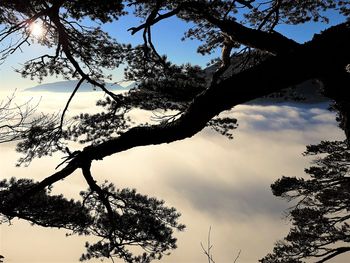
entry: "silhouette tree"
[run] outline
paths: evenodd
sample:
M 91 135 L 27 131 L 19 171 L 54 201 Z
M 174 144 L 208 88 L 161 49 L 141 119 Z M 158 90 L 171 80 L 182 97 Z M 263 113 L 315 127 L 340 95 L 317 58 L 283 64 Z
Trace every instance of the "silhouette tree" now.
M 293 223 L 293 226 L 288 235 L 284 240 L 277 243 L 272 254 L 270 254 L 259 262 L 303 262 L 302 259 L 311 258 L 316 262 L 324 262 L 340 254 L 350 251 L 350 246 L 348 245 L 350 232 L 349 223 L 349 154 L 349 150 L 345 141 L 324 141 L 317 145 L 311 145 L 307 147 L 306 155 L 326 154 L 326 156 L 315 160 L 316 165 L 306 169 L 306 173 L 310 175 L 312 179 L 307 179 L 291 177 L 284 177 L 275 182 L 272 186 L 274 195 L 283 197 L 288 200 L 297 200 L 297 203 L 288 213 Z
M 271 187 L 274 195 L 296 203 L 293 207 L 288 210 L 288 216 L 292 222 L 293 226 L 288 234 L 283 241 L 277 242 L 272 254 L 269 254 L 259 262 L 267 263 L 276 262 L 304 262 L 301 260 L 310 259 L 314 262 L 325 262 L 339 255 L 350 251 L 349 241 L 350 233 L 350 227 L 349 223 L 350 215 L 350 193 L 349 189 L 350 183 L 349 170 L 350 158 L 348 136 L 346 140 L 340 141 L 323 141 L 316 145 L 308 145 L 305 154 L 307 156 L 317 156 L 314 161 L 315 166 L 305 169 L 306 174 L 310 175 L 310 179 L 291 177 L 283 177 L 275 182 Z M 340 111 L 345 108 L 335 104 L 335 108 L 339 110 L 338 119 L 340 123 L 340 127 L 344 127 L 344 121 L 347 120 L 347 113 Z
M 296 1 L 274 0 L 269 1 L 239 0 L 185 0 L 125 1 L 57 0 L 8 1 L 4 0 L 0 4 L 1 41 L 8 45 L 1 51 L 1 61 L 32 42 L 51 48 L 52 54 L 48 53 L 28 61 L 18 72 L 27 77 L 42 79 L 49 75 L 58 75 L 79 80 L 59 118 L 32 126 L 27 135 L 23 136 L 17 147 L 24 155 L 19 162 L 27 164 L 34 158 L 60 151 L 67 156 L 60 170 L 38 183 L 21 179 L 2 182 L 0 211 L 6 218 L 19 217 L 44 226 L 66 227 L 75 233 L 94 234 L 105 240 L 87 247 L 87 253 L 83 258 L 118 255 L 128 261 L 145 261 L 160 256 L 167 250 L 175 247 L 175 240 L 172 236 L 172 228 L 183 229 L 182 225 L 177 222 L 178 214 L 154 199 L 141 196 L 130 190 L 114 190 L 112 186 L 98 185 L 90 173 L 91 162 L 135 147 L 172 142 L 193 136 L 208 125 L 230 138 L 237 121 L 232 118 L 220 118 L 218 114 L 236 105 L 289 87 L 310 79 L 318 79 L 324 83 L 324 93 L 340 103 L 346 102 L 344 83 L 349 83 L 348 65 L 350 61 L 350 23 L 346 22 L 331 27 L 304 44 L 300 44 L 275 30 L 281 24 L 297 25 L 310 21 L 329 22 L 329 11 L 337 11 L 344 19 L 349 15 L 350 1 Z M 186 22 L 190 22 L 195 26 L 185 33 L 185 38 L 197 38 L 204 44 L 198 47 L 198 53 L 207 54 L 221 46 L 222 54 L 216 72 L 210 77 L 206 71 L 197 66 L 172 64 L 165 56 L 158 53 L 152 41 L 152 30 L 154 25 L 174 16 Z M 73 126 L 65 121 L 65 114 L 83 81 L 87 81 L 109 95 L 96 103 L 104 109 L 100 113 L 76 115 Z M 142 33 L 144 44 L 135 47 L 119 43 L 100 27 L 83 21 L 93 20 L 103 24 L 117 19 L 128 12 L 144 20 L 130 29 L 131 34 Z M 82 194 L 83 202 L 69 201 L 60 196 L 51 196 L 47 189 L 56 182 L 69 176 L 80 168 L 90 189 Z M 106 88 L 104 82 L 108 77 L 105 70 L 112 70 L 126 64 L 125 79 L 137 81 L 137 87 L 125 95 L 115 94 Z M 133 108 L 173 110 L 175 114 L 161 117 L 158 124 L 133 126 L 126 114 Z M 133 256 L 126 248 L 127 242 L 140 244 L 147 253 L 143 256 Z M 46 32 L 41 38 L 30 33 L 34 23 L 40 23 Z M 71 151 L 67 146 L 68 141 L 80 141 L 84 147 Z M 67 217 L 58 218 L 51 212 L 58 208 L 67 212 Z M 41 206 L 33 206 L 32 198 Z M 7 41 L 11 37 L 18 41 Z M 78 217 L 71 214 L 77 212 Z

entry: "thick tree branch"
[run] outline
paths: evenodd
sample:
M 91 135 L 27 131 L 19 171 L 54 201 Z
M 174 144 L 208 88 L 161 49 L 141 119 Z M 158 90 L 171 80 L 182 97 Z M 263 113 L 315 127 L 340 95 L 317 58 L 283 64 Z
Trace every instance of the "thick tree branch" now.
M 29 197 L 34 195 L 39 192 L 45 188 L 50 186 L 56 182 L 65 178 L 70 175 L 76 170 L 82 166 L 83 161 L 81 160 L 85 158 L 81 155 L 73 159 L 61 170 L 57 172 L 46 178 L 32 188 L 27 192 L 20 198 L 18 199 L 13 203 L 11 203 L 11 207 L 7 208 L 7 210 L 9 210 L 4 213 L 8 215 L 8 211 L 12 209 L 22 202 L 25 202 Z
M 286 37 L 279 33 L 274 31 L 270 32 L 265 32 L 260 30 L 254 29 L 249 28 L 239 23 L 232 20 L 222 20 L 217 18 L 213 16 L 208 13 L 203 12 L 200 15 L 209 22 L 221 29 L 222 31 L 231 36 L 233 40 L 238 42 L 249 47 L 255 48 L 261 50 L 267 51 L 274 54 L 279 54 L 293 50 L 301 46 L 296 42 Z
M 350 22 L 348 22 L 331 28 L 307 43 L 292 52 L 288 52 L 271 58 L 257 66 L 226 79 L 218 84 L 214 84 L 194 99 L 185 113 L 178 119 L 170 123 L 155 125 L 148 127 L 134 127 L 120 136 L 100 144 L 86 147 L 83 151 L 70 161 L 65 168 L 44 180 L 25 196 L 32 194 L 68 176 L 81 166 L 82 162 L 102 159 L 107 156 L 139 146 L 153 145 L 171 142 L 191 137 L 203 129 L 211 118 L 223 111 L 250 100 L 269 94 L 310 79 L 333 75 L 337 72 L 344 70 L 350 59 L 348 48 L 350 44 Z
M 94 179 L 91 173 L 91 161 L 86 161 L 88 162 L 83 163 L 82 168 L 83 175 L 91 190 L 92 191 L 97 193 L 99 197 L 99 198 L 105 207 L 107 211 L 111 225 L 115 219 L 114 213 L 112 208 L 111 205 L 108 200 L 108 196 L 98 185 Z
M 108 141 L 99 145 L 86 147 L 83 152 L 84 152 L 93 159 L 98 160 L 115 153 L 129 149 L 133 147 L 153 144 L 168 143 L 176 140 L 180 140 L 192 136 L 205 127 L 206 123 L 217 114 L 234 106 L 296 84 L 312 78 L 318 78 L 322 76 L 332 76 L 335 72 L 345 70 L 345 66 L 350 60 L 350 55 L 347 51 L 350 41 L 350 33 L 349 22 L 344 24 L 331 28 L 318 37 L 294 51 L 274 57 L 259 65 L 229 78 L 210 88 L 195 98 L 189 108 L 180 118 L 173 122 L 165 125 L 156 125 L 149 127 L 137 127 L 130 130 L 119 137 Z

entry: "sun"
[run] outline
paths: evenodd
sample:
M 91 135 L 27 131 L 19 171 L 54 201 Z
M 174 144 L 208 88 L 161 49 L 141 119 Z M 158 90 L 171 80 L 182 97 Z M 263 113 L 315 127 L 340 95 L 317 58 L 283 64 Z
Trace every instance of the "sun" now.
M 29 28 L 30 32 L 31 35 L 38 38 L 42 37 L 44 33 L 44 29 L 41 23 L 32 23 Z

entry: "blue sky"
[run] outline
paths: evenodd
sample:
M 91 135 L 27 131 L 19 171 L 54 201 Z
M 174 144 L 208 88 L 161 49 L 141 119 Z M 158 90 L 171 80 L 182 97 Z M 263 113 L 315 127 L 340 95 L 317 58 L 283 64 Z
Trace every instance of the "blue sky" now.
M 180 41 L 184 33 L 191 25 L 173 17 L 162 21 L 153 27 L 153 40 L 156 47 L 160 54 L 166 54 L 171 61 L 178 64 L 190 62 L 204 67 L 211 59 L 219 56 L 221 50 L 216 50 L 212 56 L 203 56 L 195 52 L 200 42 L 193 40 Z M 34 44 L 29 47 L 23 48 L 23 52 L 18 51 L 10 57 L 4 64 L 0 65 L 0 89 L 3 90 L 23 89 L 37 85 L 37 80 L 33 81 L 29 79 L 23 79 L 19 74 L 14 72 L 14 68 L 20 68 L 23 63 L 27 60 L 40 55 L 49 50 L 36 44 Z M 311 22 L 303 25 L 295 26 L 281 25 L 277 27 L 277 30 L 288 37 L 302 43 L 311 39 L 313 35 L 331 26 L 344 21 L 344 17 L 340 16 L 335 12 L 327 12 L 330 19 L 330 24 L 315 23 Z M 128 30 L 131 27 L 139 25 L 140 21 L 132 15 L 123 16 L 120 20 L 101 26 L 121 43 L 130 43 L 134 45 L 142 43 L 142 31 L 132 36 Z M 112 72 L 115 81 L 120 81 L 123 77 L 123 69 L 120 68 Z M 48 77 L 42 82 L 53 82 L 62 79 L 53 77 Z M 4 43 L 0 44 L 0 48 L 4 48 Z

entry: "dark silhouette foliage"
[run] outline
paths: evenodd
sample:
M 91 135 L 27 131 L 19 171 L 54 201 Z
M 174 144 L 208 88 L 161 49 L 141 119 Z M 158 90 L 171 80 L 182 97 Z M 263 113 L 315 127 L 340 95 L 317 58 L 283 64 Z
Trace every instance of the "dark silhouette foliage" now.
M 176 222 L 180 214 L 173 208 L 164 207 L 164 202 L 138 193 L 133 189 L 115 189 L 114 185 L 106 183 L 101 185 L 98 192 L 89 189 L 80 193 L 82 201 L 69 200 L 60 195 L 51 195 L 49 190 L 43 190 L 18 204 L 18 199 L 36 184 L 31 179 L 13 179 L 0 181 L 0 191 L 1 203 L 0 208 L 3 214 L 0 222 L 6 222 L 17 216 L 39 226 L 62 228 L 69 230 L 68 234 L 89 235 L 97 236 L 100 240 L 93 244 L 86 243 L 86 253 L 82 255 L 81 260 L 104 257 L 110 258 L 116 256 L 123 259 L 127 262 L 148 262 L 152 259 L 161 257 L 165 251 L 176 248 L 176 240 L 173 236 L 173 229 L 183 230 L 185 226 Z M 134 245 L 140 246 L 146 251 L 138 256 L 134 256 L 128 249 Z M 108 200 L 110 210 L 106 211 L 104 202 Z M 103 199 L 98 195 L 103 193 Z
M 349 17 L 350 1 L 298 1 L 276 0 L 266 1 L 244 0 L 157 0 L 153 1 L 137 0 L 105 0 L 101 1 L 81 0 L 72 1 L 64 0 L 1 0 L 0 5 L 0 41 L 3 47 L 0 53 L 0 63 L 26 45 L 37 44 L 49 48 L 48 52 L 28 61 L 17 71 L 24 77 L 41 80 L 48 76 L 58 76 L 68 79 L 77 79 L 78 83 L 60 114 L 52 116 L 44 115 L 38 120 L 6 124 L 6 119 L 13 119 L 0 105 L 0 123 L 5 119 L 5 126 L 0 124 L 0 141 L 20 140 L 16 149 L 24 155 L 18 163 L 28 165 L 32 160 L 58 152 L 64 156 L 64 161 L 58 165 L 56 172 L 38 183 L 25 179 L 15 179 L 1 182 L 1 203 L 0 212 L 6 220 L 17 217 L 42 226 L 66 228 L 74 234 L 90 234 L 103 238 L 98 243 L 86 245 L 87 251 L 81 259 L 118 256 L 128 262 L 145 262 L 160 257 L 176 247 L 173 229 L 183 230 L 183 225 L 177 222 L 179 215 L 173 208 L 166 208 L 161 201 L 138 194 L 132 190 L 119 190 L 110 185 L 98 185 L 91 174 L 92 162 L 135 147 L 172 142 L 190 137 L 208 126 L 225 136 L 232 138 L 232 131 L 238 126 L 235 117 L 218 114 L 239 104 L 273 93 L 278 94 L 284 89 L 315 78 L 323 84 L 323 92 L 348 111 L 348 98 L 343 83 L 349 83 L 350 45 L 350 24 L 344 20 Z M 304 203 L 305 209 L 295 210 L 295 222 L 305 225 L 312 224 L 316 230 L 308 232 L 310 244 L 297 254 L 307 258 L 319 252 L 313 249 L 313 233 L 324 227 L 329 227 L 333 239 L 324 237 L 332 244 L 341 239 L 337 226 L 329 226 L 327 211 L 317 207 L 306 208 L 307 205 L 321 204 L 336 207 L 336 184 L 327 194 L 333 198 L 333 203 L 313 189 L 335 178 L 322 178 L 330 175 L 337 166 L 331 167 L 325 158 L 325 163 L 319 163 L 320 168 L 311 168 L 307 172 L 315 178 L 308 180 L 284 178 L 274 185 L 275 194 L 285 196 L 300 190 L 299 196 L 310 194 L 310 203 Z M 218 48 L 222 49 L 221 57 L 214 60 L 214 67 L 206 69 L 191 64 L 175 65 L 164 55 L 158 53 L 152 35 L 155 25 L 172 16 L 193 25 L 184 35 L 184 39 L 196 39 L 202 41 L 197 50 L 201 54 L 211 54 Z M 93 114 L 82 113 L 68 121 L 66 113 L 83 82 L 88 82 L 106 93 L 105 99 L 98 101 L 101 111 Z M 330 12 L 336 12 L 345 22 L 329 28 L 302 44 L 285 36 L 277 30 L 280 25 L 298 25 L 313 21 L 326 23 L 331 19 Z M 54 183 L 69 176 L 76 170 L 80 170 L 90 190 L 82 194 L 80 201 L 68 200 L 61 196 L 50 195 L 49 190 Z M 144 42 L 137 46 L 119 42 L 103 29 L 104 24 L 117 20 L 124 15 L 131 15 L 140 19 L 140 24 L 126 28 L 132 35 L 140 33 Z M 106 72 L 121 66 L 125 65 L 125 80 L 137 82 L 136 86 L 125 94 L 114 94 L 104 83 L 111 78 Z M 132 109 L 161 110 L 165 113 L 158 117 L 156 124 L 139 124 L 128 118 L 128 114 Z M 31 32 L 32 23 L 40 23 L 46 33 L 41 37 L 35 37 Z M 127 244 L 138 244 L 147 254 L 137 256 L 127 249 Z M 348 119 L 343 114 L 341 127 L 348 132 Z M 70 149 L 70 142 L 81 142 L 81 147 Z M 328 143 L 328 147 L 341 151 L 335 143 Z M 282 262 L 292 262 L 301 258 L 288 259 L 284 257 Z M 307 231 L 296 229 L 292 237 Z M 334 159 L 341 156 L 323 152 Z M 268 262 L 279 258 L 271 254 Z M 283 254 L 281 245 L 277 252 Z M 302 215 L 308 215 L 309 219 L 303 219 Z M 334 170 L 342 175 L 343 170 Z M 302 191 L 302 187 L 313 188 Z
M 277 243 L 272 254 L 268 255 L 259 262 L 304 262 L 303 259 L 311 259 L 315 262 L 324 262 L 340 254 L 350 251 L 349 241 L 350 233 L 350 227 L 349 223 L 350 213 L 350 180 L 349 173 L 350 155 L 347 141 L 322 141 L 320 144 L 307 146 L 306 155 L 319 157 L 314 160 L 314 165 L 304 171 L 311 177 L 309 178 L 283 177 L 275 182 L 271 187 L 274 195 L 296 203 L 288 212 L 288 216 L 292 222 L 293 225 L 289 233 L 284 240 Z

